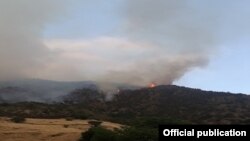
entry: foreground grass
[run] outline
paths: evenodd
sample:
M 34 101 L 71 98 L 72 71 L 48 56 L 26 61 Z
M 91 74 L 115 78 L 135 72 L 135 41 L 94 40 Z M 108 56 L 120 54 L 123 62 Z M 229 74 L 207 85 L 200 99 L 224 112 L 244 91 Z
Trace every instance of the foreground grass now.
M 45 141 L 43 140 L 50 141 L 76 141 L 81 137 L 81 133 L 88 130 L 91 126 L 89 123 L 89 120 L 75 120 L 55 119 L 34 119 L 26 118 L 25 122 L 21 123 L 15 123 L 10 120 L 10 118 L 1 117 L 0 120 L 0 134 L 1 140 L 8 141 Z M 101 126 L 111 130 L 116 128 L 120 128 L 121 126 L 122 125 L 118 124 L 107 122 L 102 122 Z

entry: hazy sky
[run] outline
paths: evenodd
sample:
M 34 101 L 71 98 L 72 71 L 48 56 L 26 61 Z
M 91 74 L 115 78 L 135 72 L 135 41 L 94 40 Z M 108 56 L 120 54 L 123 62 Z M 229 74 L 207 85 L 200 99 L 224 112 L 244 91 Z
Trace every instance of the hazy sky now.
M 62 0 L 21 0 L 0 0 L 0 7 L 1 11 L 0 18 L 1 22 L 0 27 L 1 31 L 0 36 L 1 48 L 0 67 L 5 69 L 1 69 L 0 78 L 4 76 L 12 76 L 70 81 L 75 80 L 89 80 L 128 83 L 142 86 L 153 81 L 159 84 L 170 84 L 170 83 L 209 90 L 239 92 L 250 94 L 249 80 L 250 65 L 249 61 L 250 43 L 250 12 L 248 0 Z

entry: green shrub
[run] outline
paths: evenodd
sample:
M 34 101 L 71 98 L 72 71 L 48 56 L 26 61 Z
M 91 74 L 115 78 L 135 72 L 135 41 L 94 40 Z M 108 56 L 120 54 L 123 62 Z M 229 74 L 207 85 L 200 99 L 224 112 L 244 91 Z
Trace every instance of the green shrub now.
M 157 141 L 158 139 L 158 133 L 157 129 L 145 128 L 126 127 L 126 128 L 116 130 L 112 131 L 101 127 L 92 127 L 87 131 L 83 133 L 79 141 Z
M 130 125 L 133 126 L 139 127 L 152 128 L 159 128 L 157 127 L 161 124 L 170 125 L 179 125 L 188 124 L 188 122 L 186 121 L 181 120 L 174 118 L 170 118 L 164 117 L 166 118 L 152 117 L 140 117 L 142 118 L 133 119 L 135 120 L 131 121 Z
M 72 117 L 68 117 L 64 119 L 68 121 L 73 121 L 73 118 Z
M 18 123 L 22 123 L 26 121 L 27 120 L 23 117 L 19 116 L 14 116 L 16 117 L 12 117 L 10 120 L 13 122 Z
M 80 119 L 85 120 L 83 119 L 88 119 L 88 117 L 85 113 L 81 112 L 80 112 L 75 111 L 71 113 L 71 117 L 75 119 Z
M 102 122 L 103 121 L 92 120 L 87 122 L 89 123 L 89 124 L 94 127 L 98 127 Z
M 117 141 L 157 141 L 158 139 L 158 131 L 157 129 L 147 128 L 130 127 L 126 127 L 126 128 L 119 130 L 118 133 Z
M 114 132 L 110 130 L 100 127 L 95 127 L 91 128 L 87 131 L 83 133 L 82 134 L 82 135 L 79 141 L 117 141 L 117 134 Z

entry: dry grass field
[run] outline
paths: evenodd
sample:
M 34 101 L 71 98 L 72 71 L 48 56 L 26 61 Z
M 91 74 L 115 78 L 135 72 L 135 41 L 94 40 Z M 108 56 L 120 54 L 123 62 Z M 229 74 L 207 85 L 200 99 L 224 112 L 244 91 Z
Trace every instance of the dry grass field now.
M 77 141 L 80 137 L 81 133 L 89 129 L 90 125 L 88 124 L 88 120 L 76 120 L 68 121 L 64 119 L 29 119 L 28 117 L 24 123 L 16 123 L 12 122 L 9 118 L 1 117 L 0 120 L 0 141 Z M 112 123 L 108 122 L 104 122 L 100 125 L 108 129 L 112 129 L 121 127 L 121 125 L 119 124 Z

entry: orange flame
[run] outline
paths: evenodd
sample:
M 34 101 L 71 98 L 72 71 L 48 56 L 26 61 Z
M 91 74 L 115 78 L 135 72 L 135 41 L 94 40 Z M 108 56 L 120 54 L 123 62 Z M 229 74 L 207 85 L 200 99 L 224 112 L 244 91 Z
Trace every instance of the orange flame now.
M 156 84 L 152 82 L 152 83 L 149 84 L 149 88 L 153 88 L 157 85 Z

